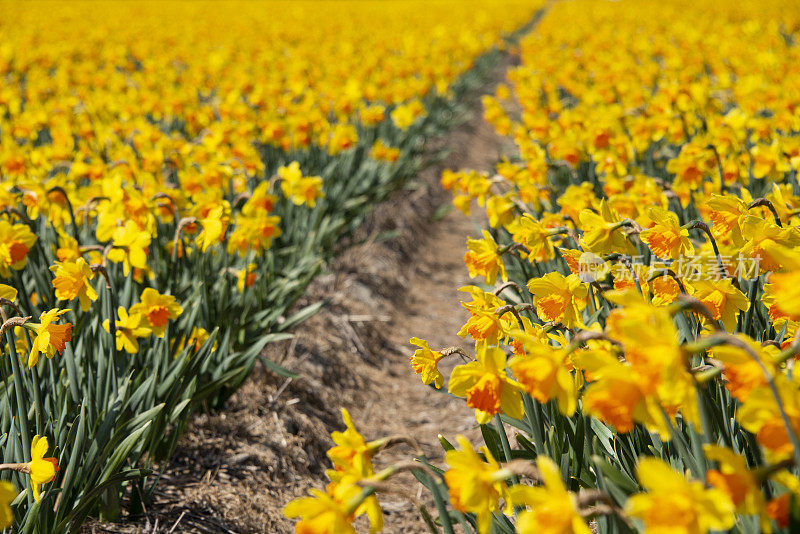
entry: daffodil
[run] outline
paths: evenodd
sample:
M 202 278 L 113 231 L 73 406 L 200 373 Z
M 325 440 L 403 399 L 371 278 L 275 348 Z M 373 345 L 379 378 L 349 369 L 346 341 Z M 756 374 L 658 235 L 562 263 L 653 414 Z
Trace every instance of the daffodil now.
M 728 345 L 721 345 L 713 347 L 709 350 L 709 355 L 724 366 L 725 386 L 734 398 L 745 403 L 749 395 L 754 389 L 767 387 L 767 378 L 764 374 L 763 369 L 767 369 L 770 373 L 775 373 L 777 369 L 775 359 L 779 352 L 778 348 L 770 345 L 764 346 L 741 333 L 736 336 L 750 347 L 749 352 L 739 347 Z M 758 360 L 753 358 L 754 354 Z
M 701 280 L 692 283 L 692 296 L 698 299 L 702 304 L 708 308 L 714 320 L 721 320 L 726 330 L 733 331 L 737 325 L 737 317 L 739 312 L 747 310 L 750 303 L 746 296 L 732 284 L 731 280 L 726 278 L 722 280 Z
M 10 269 L 19 270 L 25 267 L 29 251 L 30 251 L 37 239 L 28 226 L 23 224 L 12 224 L 5 220 L 0 220 L 0 276 L 6 278 L 10 276 Z
M 13 302 L 16 298 L 18 293 L 16 289 L 11 286 L 4 284 L 0 284 L 0 298 L 4 298 L 8 300 Z
M 506 371 L 506 361 L 507 357 L 504 351 L 496 347 L 488 347 L 484 344 L 478 344 L 477 360 L 455 367 L 452 372 L 449 384 L 449 393 L 459 397 L 466 397 L 467 406 L 474 409 L 478 422 L 482 424 L 488 423 L 494 415 L 501 412 L 513 418 L 520 418 L 523 414 L 523 407 L 519 383 L 509 377 Z
M 650 378 L 637 372 L 636 368 L 620 363 L 615 358 L 590 362 L 587 358 L 596 354 L 581 354 L 580 358 L 576 357 L 576 364 L 586 371 L 591 377 L 591 381 L 582 397 L 582 407 L 584 412 L 613 427 L 619 433 L 629 433 L 637 422 L 644 424 L 647 428 L 657 432 L 668 439 L 669 433 L 662 416 L 662 408 L 659 403 Z
M 483 459 L 464 436 L 458 435 L 457 440 L 461 448 L 447 451 L 445 459 L 449 467 L 444 476 L 449 491 L 451 502 L 456 510 L 466 513 L 474 513 L 477 519 L 478 533 L 487 534 L 491 526 L 491 514 L 499 509 L 498 501 L 502 497 L 506 498 L 507 506 L 511 503 L 505 481 L 511 474 L 500 466 L 486 447 L 482 447 Z
M 554 257 L 554 246 L 550 239 L 551 231 L 540 222 L 534 218 L 529 214 L 523 214 L 522 217 L 516 218 L 508 227 L 514 241 L 522 244 L 530 251 L 526 254 L 529 260 L 541 262 L 548 261 Z
M 775 244 L 766 247 L 767 252 L 784 267 L 784 272 L 771 273 L 768 279 L 769 283 L 764 285 L 764 294 L 762 301 L 774 321 L 777 317 L 795 320 L 800 319 L 800 253 L 795 249 L 791 249 Z
M 206 252 L 209 247 L 222 241 L 228 226 L 229 217 L 226 213 L 226 206 L 222 203 L 210 209 L 206 215 L 198 220 L 203 230 L 197 236 L 196 241 L 202 252 Z
M 486 210 L 490 226 L 494 228 L 507 225 L 514 220 L 514 211 L 515 207 L 510 195 L 505 196 L 493 196 L 488 199 L 486 203 Z
M 584 250 L 599 254 L 620 253 L 631 255 L 635 254 L 635 249 L 621 229 L 625 224 L 624 220 L 619 217 L 603 199 L 600 204 L 600 214 L 587 209 L 580 211 L 580 221 L 584 231 L 583 238 Z
M 442 373 L 438 370 L 438 363 L 443 357 L 442 353 L 431 349 L 426 341 L 416 337 L 412 337 L 409 342 L 418 347 L 411 358 L 411 364 L 412 368 L 416 374 L 420 374 L 424 384 L 429 384 L 433 383 L 437 389 L 442 387 L 444 380 Z
M 152 332 L 151 328 L 146 324 L 147 319 L 140 313 L 134 312 L 129 313 L 124 307 L 120 306 L 117 311 L 118 317 L 115 323 L 116 331 L 116 346 L 117 350 L 124 350 L 129 353 L 134 354 L 138 352 L 139 348 L 138 338 L 148 337 Z M 110 333 L 110 324 L 107 318 L 103 323 L 103 328 Z
M 18 494 L 17 490 L 11 482 L 9 482 L 4 480 L 0 482 L 0 528 L 4 529 L 12 526 L 14 521 L 14 514 L 10 504 L 14 501 Z
M 293 518 L 300 517 L 301 521 L 296 524 L 295 531 L 299 534 L 357 534 L 352 525 L 354 518 L 354 510 L 349 509 L 347 501 L 342 500 L 340 496 L 330 496 L 318 489 L 310 489 L 310 496 L 295 499 L 284 507 L 283 513 L 286 517 Z
M 150 329 L 155 336 L 159 337 L 163 337 L 169 320 L 175 319 L 180 316 L 183 311 L 182 307 L 177 302 L 174 296 L 161 294 L 156 290 L 152 288 L 145 288 L 140 297 L 140 302 L 130 307 L 129 313 L 133 315 L 142 315 L 144 325 Z
M 570 328 L 581 327 L 583 323 L 581 312 L 586 306 L 587 290 L 586 286 L 576 274 L 565 276 L 557 272 L 551 272 L 542 277 L 529 280 L 528 288 L 533 296 L 539 318 L 545 321 L 559 322 Z
M 561 477 L 561 471 L 551 459 L 540 454 L 535 461 L 543 482 L 542 486 L 533 486 L 517 485 L 510 488 L 509 492 L 511 500 L 515 506 L 525 506 L 529 508 L 520 513 L 516 526 L 516 532 L 523 534 L 590 534 L 591 530 L 577 511 L 576 496 L 568 491 Z
M 237 277 L 237 289 L 243 293 L 245 289 L 251 287 L 255 283 L 257 276 L 254 271 L 258 266 L 254 263 L 250 263 L 243 269 L 237 270 L 235 273 Z
M 483 239 L 467 239 L 468 251 L 465 253 L 464 260 L 468 268 L 470 277 L 482 276 L 485 277 L 486 283 L 490 285 L 494 284 L 498 274 L 502 277 L 503 281 L 507 281 L 507 275 L 505 265 L 500 254 L 500 250 L 496 242 L 488 231 L 483 230 Z
M 797 385 L 781 373 L 776 375 L 773 380 L 781 403 L 780 409 L 770 388 L 766 386 L 756 387 L 750 392 L 735 416 L 744 428 L 755 435 L 758 443 L 768 450 L 776 459 L 786 458 L 792 454 L 794 447 L 788 433 L 781 410 L 785 413 L 792 431 L 797 435 L 800 431 L 800 398 Z
M 414 99 L 402 105 L 398 105 L 390 114 L 390 117 L 395 126 L 401 130 L 406 130 L 414 123 L 417 118 L 426 115 L 426 110 L 419 100 Z
M 283 166 L 278 169 L 278 174 L 281 179 L 281 187 L 284 195 L 297 205 L 301 205 L 305 204 L 312 208 L 316 205 L 316 201 L 324 196 L 322 189 L 323 182 L 321 178 L 317 176 L 304 177 L 299 167 L 299 162 L 293 161 L 287 166 Z
M 689 480 L 658 458 L 642 458 L 637 467 L 637 473 L 640 483 L 649 491 L 631 496 L 625 506 L 625 512 L 634 517 L 641 518 L 648 531 L 694 534 L 702 534 L 712 530 L 727 530 L 735 524 L 734 505 L 726 493 L 718 489 L 706 489 L 702 482 Z
M 349 488 L 356 487 L 360 480 L 367 479 L 374 475 L 374 470 L 371 459 L 381 448 L 386 440 L 379 440 L 367 442 L 355 427 L 348 411 L 342 408 L 342 414 L 346 429 L 342 432 L 336 431 L 331 433 L 331 438 L 336 445 L 326 452 L 334 466 L 334 470 L 328 470 L 327 475 L 331 481 L 328 487 L 328 495 L 349 491 Z M 359 502 L 352 513 L 356 516 L 366 514 L 370 521 L 370 532 L 377 532 L 383 529 L 383 514 L 379 503 L 375 495 L 370 495 Z
M 570 371 L 569 355 L 566 349 L 557 348 L 541 342 L 530 336 L 525 336 L 518 334 L 514 338 L 522 340 L 525 351 L 525 356 L 516 356 L 509 360 L 508 365 L 523 389 L 539 402 L 544 404 L 552 399 L 556 400 L 560 411 L 565 415 L 570 416 L 574 413 L 577 405 L 578 384 Z
M 492 293 L 486 292 L 475 286 L 466 286 L 459 289 L 472 294 L 473 300 L 469 302 L 462 302 L 462 306 L 470 312 L 470 316 L 467 321 L 458 332 L 459 336 L 464 337 L 471 336 L 476 342 L 485 344 L 494 345 L 502 338 L 507 337 L 510 332 L 513 319 L 510 313 L 502 315 L 496 313 L 497 309 L 505 305 L 504 301 Z
M 767 516 L 765 499 L 756 476 L 748 467 L 746 458 L 735 453 L 731 450 L 717 445 L 707 444 L 703 448 L 706 459 L 719 463 L 719 469 L 713 469 L 706 472 L 706 479 L 711 485 L 727 494 L 739 513 L 746 515 L 758 515 L 761 520 L 761 529 L 765 532 L 772 532 Z
M 640 237 L 657 257 L 664 258 L 677 259 L 682 256 L 691 256 L 694 252 L 694 247 L 688 236 L 688 230 L 681 227 L 678 217 L 675 213 L 656 206 L 648 209 L 648 216 L 652 222 L 650 227 L 640 233 Z
M 52 283 L 55 290 L 55 297 L 61 300 L 71 300 L 78 297 L 82 311 L 88 311 L 92 301 L 97 300 L 98 294 L 88 281 L 94 278 L 95 274 L 83 258 L 80 257 L 73 261 L 56 262 L 50 269 L 55 275 Z
M 48 458 L 44 457 L 49 447 L 47 438 L 37 435 L 32 439 L 31 450 L 31 462 L 28 464 L 33 495 L 36 501 L 40 501 L 41 497 L 41 486 L 54 480 L 58 467 L 58 463 L 57 459 L 52 457 Z
M 129 273 L 132 267 L 142 269 L 146 268 L 147 264 L 147 249 L 151 242 L 151 235 L 148 231 L 143 230 L 133 221 L 129 220 L 124 225 L 119 227 L 114 230 L 112 235 L 113 243 L 113 247 L 108 254 L 108 259 L 114 262 L 123 263 L 124 272 L 125 276 Z
M 38 323 L 31 323 L 36 335 L 33 340 L 28 360 L 28 367 L 31 368 L 37 365 L 42 352 L 48 358 L 52 358 L 56 353 L 60 353 L 64 351 L 66 343 L 70 341 L 72 333 L 72 323 L 56 324 L 58 317 L 70 310 L 60 310 L 55 308 L 41 314 Z
M 718 242 L 729 242 L 735 246 L 742 246 L 744 242 L 742 230 L 742 225 L 749 211 L 747 202 L 739 197 L 731 195 L 712 195 L 707 204 L 709 211 L 708 216 L 712 222 L 711 229 L 712 234 Z
M 742 255 L 758 262 L 758 266 L 761 272 L 780 270 L 784 266 L 781 262 L 783 255 L 776 254 L 781 247 L 791 249 L 800 246 L 800 230 L 794 227 L 781 228 L 772 222 L 750 215 L 745 217 L 742 226 L 742 231 L 744 242 L 740 250 Z
M 328 450 L 327 454 L 336 468 L 343 469 L 352 467 L 362 476 L 366 477 L 372 474 L 371 458 L 377 451 L 380 445 L 380 441 L 368 443 L 355 427 L 348 411 L 342 408 L 342 416 L 346 426 L 345 432 L 332 432 L 331 437 L 336 445 Z

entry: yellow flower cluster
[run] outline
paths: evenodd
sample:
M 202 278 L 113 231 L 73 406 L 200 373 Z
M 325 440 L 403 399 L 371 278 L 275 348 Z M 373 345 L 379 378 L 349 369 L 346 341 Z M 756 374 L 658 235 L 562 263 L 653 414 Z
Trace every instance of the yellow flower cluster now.
M 797 44 L 800 12 L 795 2 L 634 1 L 608 2 L 581 0 L 554 4 L 533 33 L 522 41 L 522 65 L 508 73 L 509 84 L 484 97 L 485 117 L 501 135 L 512 135 L 520 156 L 499 162 L 494 176 L 469 170 L 444 172 L 441 184 L 455 193 L 454 204 L 467 213 L 474 201 L 486 210 L 490 227 L 480 239 L 469 239 L 464 260 L 471 276 L 482 278 L 488 287 L 465 287 L 472 300 L 462 303 L 471 316 L 458 334 L 475 342 L 474 360 L 454 368 L 448 382 L 437 368 L 442 358 L 464 350 L 440 352 L 416 337 L 412 366 L 425 382 L 464 398 L 485 430 L 487 445 L 512 465 L 526 455 L 538 456 L 540 471 L 550 455 L 561 467 L 554 477 L 605 493 L 604 502 L 583 518 L 606 514 L 633 527 L 662 532 L 706 532 L 741 525 L 744 532 L 788 528 L 797 511 L 800 419 L 800 385 L 793 365 L 800 348 L 800 182 L 800 48 Z M 466 507 L 458 470 L 479 471 L 448 461 L 452 469 L 444 474 L 454 510 L 475 514 L 478 532 L 489 532 L 500 499 L 539 514 L 535 528 L 524 514 L 513 521 L 518 532 L 582 532 L 587 528 L 564 511 L 548 516 L 548 499 L 520 502 L 503 495 L 508 485 L 487 486 Z M 516 437 L 524 449 L 511 452 L 502 421 L 526 432 Z M 479 468 L 493 473 L 502 468 L 486 453 Z M 617 449 L 604 443 L 609 436 L 626 444 Z M 582 503 L 582 491 L 572 501 Z
M 5 178 L 0 189 L 0 207 L 14 210 L 21 199 L 30 220 L 42 213 L 60 230 L 74 217 L 78 225 L 96 221 L 96 241 L 115 245 L 108 259 L 138 272 L 147 270 L 147 249 L 159 223 L 190 216 L 196 220 L 183 231 L 198 235 L 198 247 L 203 251 L 226 238 L 230 252 L 263 251 L 280 232 L 278 217 L 268 215 L 274 202 L 266 187 L 253 193 L 250 182 L 266 171 L 259 145 L 287 151 L 320 149 L 334 155 L 356 146 L 360 130 L 380 124 L 391 109 L 391 121 L 403 131 L 426 112 L 420 97 L 446 94 L 452 81 L 472 67 L 476 57 L 498 43 L 500 36 L 517 28 L 532 11 L 523 1 L 505 1 L 503 17 L 477 2 L 335 2 L 265 2 L 132 4 L 128 2 L 41 3 L 13 6 L 0 23 L 4 37 L 0 53 L 0 170 Z M 322 179 L 302 178 L 297 164 L 280 185 L 292 202 L 313 207 L 322 194 Z M 32 236 L 2 238 L 0 275 L 8 277 L 8 268 L 22 268 Z M 399 152 L 379 138 L 373 155 L 381 160 L 396 161 Z M 253 194 L 243 206 L 231 206 L 227 195 Z M 59 247 L 65 250 L 77 247 L 65 233 Z
M 374 205 L 420 166 L 421 136 L 437 135 L 447 127 L 456 96 L 482 73 L 474 67 L 508 45 L 506 39 L 530 19 L 536 6 L 524 0 L 506 0 L 488 5 L 477 0 L 297 1 L 293 0 L 137 3 L 117 0 L 106 2 L 3 3 L 0 24 L 0 303 L 3 311 L 1 376 L 8 385 L 1 397 L 16 413 L 4 413 L 5 456 L 28 461 L 0 466 L 31 475 L 17 478 L 28 498 L 14 497 L 14 488 L 0 483 L 0 525 L 60 532 L 78 529 L 87 512 L 98 510 L 99 485 L 117 479 L 112 494 L 146 472 L 135 469 L 138 459 L 168 455 L 177 442 L 167 429 L 181 429 L 196 405 L 221 404 L 246 377 L 264 347 L 317 308 L 288 313 L 334 247 Z M 343 518 L 367 513 L 380 530 L 380 509 L 374 496 L 361 498 L 360 480 L 373 474 L 367 457 L 356 473 L 346 472 L 355 429 L 342 434 L 341 458 L 331 453 L 337 470 L 322 507 L 333 511 L 342 502 L 359 501 Z M 34 430 L 49 435 L 59 458 L 71 467 L 57 473 L 57 458 L 45 458 L 47 438 L 30 438 Z M 328 515 L 308 528 L 339 528 L 341 517 Z M 101 506 L 104 517 L 119 514 L 119 499 L 111 498 Z M 60 492 L 42 491 L 41 486 L 52 482 Z

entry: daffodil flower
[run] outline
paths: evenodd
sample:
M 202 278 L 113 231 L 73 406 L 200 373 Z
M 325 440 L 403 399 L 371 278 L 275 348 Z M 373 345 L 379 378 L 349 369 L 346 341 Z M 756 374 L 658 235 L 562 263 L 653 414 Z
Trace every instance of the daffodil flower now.
M 27 259 L 28 253 L 33 246 L 37 239 L 28 226 L 23 224 L 12 224 L 4 219 L 0 221 L 0 276 L 6 278 L 10 276 L 10 269 L 16 270 L 20 270 L 25 267 Z
M 539 486 L 516 485 L 510 488 L 509 493 L 511 500 L 515 506 L 525 506 L 530 508 L 521 512 L 516 527 L 516 532 L 523 534 L 591 534 L 591 530 L 578 512 L 576 504 L 576 496 L 568 491 L 562 479 L 560 470 L 551 459 L 542 455 L 538 455 L 536 462 L 543 484 Z
M 474 409 L 477 421 L 482 424 L 488 423 L 494 415 L 501 412 L 513 418 L 519 418 L 523 416 L 523 405 L 519 383 L 508 376 L 506 369 L 506 355 L 504 351 L 496 347 L 488 347 L 484 344 L 478 344 L 477 360 L 454 368 L 450 377 L 449 392 L 457 397 L 466 397 L 467 406 Z
M 123 263 L 124 274 L 127 275 L 132 268 L 145 269 L 147 266 L 147 250 L 151 241 L 151 235 L 148 231 L 141 229 L 134 221 L 130 220 L 123 225 L 117 228 L 113 231 L 113 247 L 108 254 L 108 258 L 110 261 Z
M 429 384 L 433 383 L 437 389 L 442 387 L 444 381 L 444 377 L 438 368 L 438 363 L 443 357 L 442 353 L 437 351 L 433 351 L 429 346 L 427 341 L 415 337 L 410 339 L 410 343 L 418 347 L 411 358 L 411 366 L 415 373 L 420 374 L 424 384 Z
M 116 331 L 116 346 L 117 350 L 124 350 L 129 353 L 134 354 L 138 352 L 139 348 L 138 338 L 148 337 L 152 332 L 151 328 L 147 325 L 143 324 L 146 320 L 141 313 L 132 312 L 129 314 L 124 307 L 120 306 L 117 311 L 118 315 L 118 319 L 115 323 Z M 103 321 L 103 328 L 110 333 L 109 319 Z
M 468 252 L 465 253 L 464 260 L 468 268 L 470 277 L 483 276 L 489 286 L 494 284 L 498 274 L 502 277 L 503 281 L 507 281 L 507 275 L 505 265 L 500 255 L 499 248 L 497 244 L 489 232 L 484 230 L 483 233 L 483 239 L 467 239 Z
M 649 491 L 629 497 L 625 507 L 625 513 L 643 520 L 646 529 L 655 531 L 668 532 L 704 533 L 710 530 L 727 530 L 735 524 L 734 506 L 727 494 L 719 489 L 706 489 L 701 481 L 688 480 L 681 474 L 675 471 L 660 458 L 644 458 L 639 461 L 637 473 L 640 483 Z
M 72 323 L 58 324 L 54 324 L 58 318 L 69 310 L 60 310 L 55 308 L 41 314 L 39 323 L 29 323 L 29 325 L 34 331 L 36 335 L 33 340 L 28 360 L 28 367 L 31 368 L 37 365 L 42 352 L 48 358 L 52 358 L 57 352 L 60 353 L 64 351 L 66 343 L 70 341 L 72 333 Z
M 183 310 L 176 300 L 174 296 L 161 294 L 156 290 L 152 288 L 145 288 L 140 297 L 140 302 L 132 306 L 128 312 L 132 315 L 140 315 L 144 320 L 142 325 L 148 328 L 158 337 L 163 337 L 169 320 L 175 319 L 180 316 Z
M 17 496 L 18 492 L 12 483 L 4 480 L 0 482 L 0 528 L 4 529 L 13 525 L 14 519 L 14 515 L 11 504 Z
M 96 275 L 83 258 L 79 257 L 74 261 L 55 262 L 49 269 L 56 274 L 52 283 L 55 290 L 55 297 L 61 300 L 71 300 L 78 297 L 82 311 L 87 311 L 92 301 L 97 300 L 98 296 L 96 291 L 89 282 Z
M 462 450 L 448 450 L 445 458 L 449 467 L 444 476 L 453 506 L 456 510 L 466 513 L 472 513 L 476 515 L 479 534 L 486 534 L 490 531 L 492 512 L 499 510 L 499 498 L 505 498 L 507 507 L 510 508 L 511 500 L 505 480 L 512 474 L 501 467 L 486 447 L 480 449 L 485 459 L 481 457 L 468 440 L 464 436 L 458 435 L 457 440 Z
M 36 501 L 40 501 L 41 497 L 40 491 L 41 485 L 45 484 L 54 480 L 58 468 L 58 463 L 57 459 L 52 457 L 48 458 L 44 457 L 49 447 L 47 438 L 37 435 L 32 439 L 31 450 L 31 461 L 28 465 L 30 470 L 30 478 L 33 491 L 33 495 Z

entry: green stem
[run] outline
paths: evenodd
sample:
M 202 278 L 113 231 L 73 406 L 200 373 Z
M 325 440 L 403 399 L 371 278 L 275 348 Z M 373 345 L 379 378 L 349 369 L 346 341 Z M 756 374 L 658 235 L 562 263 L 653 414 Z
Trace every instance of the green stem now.
M 664 419 L 667 424 L 674 443 L 679 451 L 680 456 L 689 467 L 694 477 L 698 479 L 703 479 L 704 475 L 695 457 L 690 452 L 689 447 L 680 431 L 673 424 L 666 411 L 662 408 L 662 412 Z
M 17 415 L 17 426 L 20 435 L 23 460 L 27 463 L 31 461 L 31 440 L 28 427 L 27 411 L 23 394 L 23 389 L 25 386 L 24 378 L 20 367 L 19 358 L 11 331 L 6 331 L 6 338 L 9 350 L 15 388 Z M 33 503 L 33 497 L 29 477 L 26 477 L 27 497 L 29 506 Z
M 531 436 L 534 441 L 537 455 L 540 454 L 545 454 L 544 447 L 543 425 L 541 422 L 541 413 L 540 408 L 528 393 L 523 393 L 523 400 L 525 412 L 525 417 L 531 430 Z
M 503 452 L 505 458 L 505 462 L 508 462 L 512 460 L 512 456 L 510 444 L 502 421 L 499 412 L 495 417 L 495 422 L 499 436 L 500 436 Z M 514 484 L 518 483 L 518 478 L 515 476 L 511 478 L 512 483 Z

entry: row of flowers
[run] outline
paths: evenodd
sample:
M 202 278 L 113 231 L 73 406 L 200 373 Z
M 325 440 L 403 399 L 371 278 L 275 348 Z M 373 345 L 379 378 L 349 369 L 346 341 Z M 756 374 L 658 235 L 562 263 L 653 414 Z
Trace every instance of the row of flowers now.
M 450 128 L 458 95 L 472 86 L 509 35 L 529 19 L 534 6 L 509 0 L 500 14 L 476 2 L 358 2 L 103 3 L 19 4 L 0 20 L 0 228 L 0 348 L 0 436 L 0 527 L 27 532 L 73 532 L 89 514 L 115 520 L 125 506 L 132 515 L 145 510 L 158 478 L 153 471 L 169 459 L 188 420 L 198 407 L 220 408 L 259 361 L 281 375 L 291 372 L 261 357 L 265 344 L 291 337 L 287 332 L 315 312 L 323 303 L 292 309 L 310 281 L 369 211 L 422 165 L 425 140 Z
M 462 288 L 469 317 L 459 333 L 472 347 L 433 347 L 415 337 L 411 367 L 427 385 L 462 398 L 475 415 L 485 444 L 479 449 L 461 435 L 453 445 L 442 428 L 446 467 L 432 466 L 420 452 L 408 467 L 431 493 L 438 518 L 418 503 L 429 530 L 534 533 L 623 532 L 796 531 L 800 493 L 800 385 L 794 367 L 800 348 L 800 253 L 798 159 L 800 92 L 797 87 L 799 10 L 791 2 L 651 2 L 579 0 L 554 4 L 533 33 L 522 41 L 522 64 L 508 73 L 509 84 L 484 97 L 485 117 L 503 135 L 511 135 L 520 153 L 498 163 L 494 174 L 465 170 L 444 172 L 441 184 L 453 191 L 455 205 L 467 213 L 476 204 L 486 211 L 489 227 L 480 238 L 468 240 L 464 260 L 470 275 L 482 283 Z M 352 520 L 363 512 L 378 518 L 376 497 L 397 466 L 374 470 L 370 461 L 379 447 L 334 435 L 337 445 L 329 454 L 334 464 L 327 495 L 290 504 L 286 514 L 304 516 L 298 528 L 335 516 L 341 529 L 308 528 L 315 532 L 352 532 Z M 438 369 L 443 358 L 463 358 L 447 378 Z

